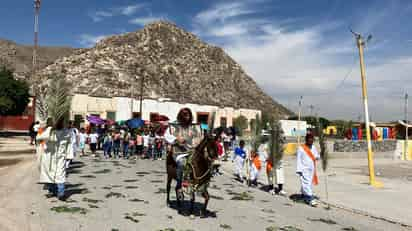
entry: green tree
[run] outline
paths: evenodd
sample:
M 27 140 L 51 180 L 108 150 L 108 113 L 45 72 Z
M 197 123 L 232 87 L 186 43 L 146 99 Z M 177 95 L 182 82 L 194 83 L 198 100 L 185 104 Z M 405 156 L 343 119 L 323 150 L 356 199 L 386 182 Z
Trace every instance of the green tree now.
M 4 66 L 0 66 L 0 115 L 21 115 L 24 111 L 29 101 L 29 88 L 26 82 L 14 79 L 12 71 L 8 69 Z
M 238 117 L 234 118 L 233 123 L 233 127 L 235 127 L 238 131 L 240 136 L 241 135 L 243 134 L 243 130 L 247 128 L 248 126 L 248 121 L 246 117 L 241 115 Z
M 261 122 L 262 123 L 261 128 L 267 130 L 271 129 L 272 123 L 274 121 L 278 120 L 278 116 L 275 113 L 266 111 L 262 111 Z

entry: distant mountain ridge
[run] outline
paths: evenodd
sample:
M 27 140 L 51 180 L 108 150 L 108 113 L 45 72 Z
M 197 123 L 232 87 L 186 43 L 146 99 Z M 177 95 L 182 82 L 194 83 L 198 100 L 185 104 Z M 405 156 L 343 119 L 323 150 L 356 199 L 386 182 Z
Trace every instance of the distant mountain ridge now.
M 32 64 L 33 46 L 27 45 L 21 45 L 9 40 L 4 39 L 0 39 L 0 62 L 4 62 L 6 64 L 15 71 L 16 76 L 23 78 L 29 75 L 32 69 Z M 51 64 L 59 58 L 70 55 L 81 49 L 70 48 L 68 47 L 39 47 L 38 52 L 38 69 L 42 69 L 48 65 Z

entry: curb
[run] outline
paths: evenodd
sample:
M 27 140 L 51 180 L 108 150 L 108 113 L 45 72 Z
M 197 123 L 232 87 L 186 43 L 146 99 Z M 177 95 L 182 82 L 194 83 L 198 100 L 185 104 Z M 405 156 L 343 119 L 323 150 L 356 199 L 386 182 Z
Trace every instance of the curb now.
M 356 209 L 355 209 L 340 205 L 326 202 L 326 201 L 318 199 L 319 202 L 326 206 L 329 206 L 334 208 L 339 209 L 352 213 L 360 215 L 374 219 L 379 220 L 393 224 L 399 225 L 406 228 L 412 229 L 412 225 L 411 224 L 407 224 L 403 222 L 399 221 L 397 221 L 391 218 L 374 215 L 368 212 Z M 221 171 L 225 174 L 230 175 L 235 174 L 231 171 L 229 172 L 222 169 Z M 258 183 L 264 185 L 261 181 L 258 181 Z M 290 200 L 288 195 L 287 197 L 289 201 Z

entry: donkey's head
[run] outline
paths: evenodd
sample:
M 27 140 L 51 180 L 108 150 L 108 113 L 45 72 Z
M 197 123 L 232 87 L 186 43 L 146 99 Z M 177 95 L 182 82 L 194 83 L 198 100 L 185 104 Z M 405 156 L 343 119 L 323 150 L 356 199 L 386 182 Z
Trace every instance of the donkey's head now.
M 216 141 L 216 136 L 212 134 L 207 134 L 204 139 L 205 139 L 206 145 L 207 154 L 209 159 L 214 159 L 218 158 L 218 149 Z
M 206 143 L 207 154 L 209 159 L 214 159 L 218 158 L 218 149 L 216 141 L 217 141 L 217 137 L 216 134 L 213 133 L 215 120 L 216 112 L 213 112 L 211 117 L 209 121 L 209 125 L 208 127 L 210 128 L 209 132 L 205 135 L 204 139 Z

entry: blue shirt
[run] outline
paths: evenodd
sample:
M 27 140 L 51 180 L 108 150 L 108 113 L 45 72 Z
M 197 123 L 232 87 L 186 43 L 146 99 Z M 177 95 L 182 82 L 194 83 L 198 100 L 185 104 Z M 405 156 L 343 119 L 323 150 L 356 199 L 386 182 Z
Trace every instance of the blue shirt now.
M 245 150 L 241 149 L 243 148 L 237 147 L 235 149 L 235 156 L 239 156 L 244 159 L 245 157 L 246 159 L 246 154 Z

